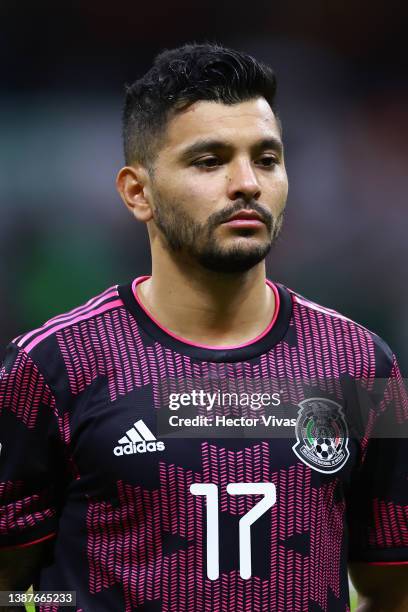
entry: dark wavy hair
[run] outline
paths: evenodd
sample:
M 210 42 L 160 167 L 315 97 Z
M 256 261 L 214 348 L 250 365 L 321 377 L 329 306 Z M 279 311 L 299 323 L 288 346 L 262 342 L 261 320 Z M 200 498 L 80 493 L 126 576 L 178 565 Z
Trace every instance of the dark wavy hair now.
M 274 105 L 276 90 L 276 77 L 271 68 L 245 53 L 222 47 L 217 44 L 187 44 L 178 48 L 164 51 L 156 57 L 152 67 L 144 76 L 127 87 L 123 115 L 123 135 L 125 164 L 140 163 L 148 167 L 152 164 L 171 113 L 177 113 L 197 101 L 215 101 L 227 104 L 233 104 L 263 96 L 276 114 Z

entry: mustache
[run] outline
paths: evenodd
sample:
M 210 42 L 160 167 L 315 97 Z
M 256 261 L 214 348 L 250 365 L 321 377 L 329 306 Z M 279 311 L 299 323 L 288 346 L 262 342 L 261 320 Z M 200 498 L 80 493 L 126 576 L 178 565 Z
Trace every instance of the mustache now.
M 261 219 L 270 230 L 273 225 L 274 221 L 272 214 L 255 200 L 248 201 L 246 200 L 237 200 L 233 206 L 226 208 L 211 215 L 208 221 L 208 224 L 211 229 L 227 221 L 231 216 L 240 212 L 243 210 L 252 210 L 258 213 Z

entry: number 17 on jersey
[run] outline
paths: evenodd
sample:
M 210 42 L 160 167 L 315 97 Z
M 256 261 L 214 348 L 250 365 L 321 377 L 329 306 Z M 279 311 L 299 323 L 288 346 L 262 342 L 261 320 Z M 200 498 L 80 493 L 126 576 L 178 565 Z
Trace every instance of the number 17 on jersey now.
M 249 579 L 252 573 L 251 560 L 251 525 L 276 503 L 276 488 L 274 483 L 231 483 L 226 486 L 227 493 L 234 495 L 264 495 L 263 499 L 253 506 L 239 521 L 239 557 L 240 575 L 242 579 Z M 219 527 L 218 504 L 218 485 L 211 483 L 195 483 L 190 486 L 190 492 L 194 495 L 206 497 L 207 511 L 206 515 L 207 551 L 207 575 L 210 580 L 216 580 L 219 576 Z

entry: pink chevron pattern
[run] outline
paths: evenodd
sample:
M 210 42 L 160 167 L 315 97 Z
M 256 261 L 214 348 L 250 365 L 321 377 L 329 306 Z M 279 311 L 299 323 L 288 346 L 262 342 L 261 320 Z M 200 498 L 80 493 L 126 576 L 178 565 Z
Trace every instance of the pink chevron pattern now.
M 385 410 L 388 406 L 392 404 L 392 406 L 395 411 L 396 422 L 402 424 L 408 420 L 408 397 L 402 376 L 397 364 L 395 356 L 394 357 L 391 371 L 384 394 L 384 397 L 380 406 L 380 411 Z
M 295 295 L 293 305 L 293 315 L 298 341 L 295 354 L 287 355 L 290 364 L 291 358 L 295 357 L 294 375 L 315 380 L 328 379 L 328 385 L 335 386 L 338 379 L 342 374 L 348 374 L 358 379 L 372 380 L 375 374 L 375 363 L 374 346 L 369 332 L 348 319 L 323 308 L 313 308 L 308 301 L 300 300 Z M 328 388 L 332 393 L 335 388 Z
M 390 422 L 394 422 L 399 425 L 408 422 L 408 397 L 403 379 L 396 360 L 394 355 L 392 367 L 384 392 L 383 398 L 378 408 L 371 407 L 367 419 L 365 432 L 361 442 L 361 462 L 364 462 L 369 445 L 370 438 L 372 437 L 375 426 L 377 422 L 378 414 L 388 410 L 392 411 L 389 418 Z
M 10 501 L 14 501 L 14 499 L 19 497 L 23 489 L 24 484 L 23 481 L 8 481 L 4 482 L 0 482 L 0 497 L 3 501 L 4 504 Z
M 207 443 L 202 443 L 202 474 L 160 461 L 160 489 L 150 491 L 117 482 L 119 505 L 114 507 L 109 502 L 93 500 L 89 503 L 87 517 L 89 577 L 90 593 L 95 594 L 118 583 L 123 586 L 126 612 L 141 606 L 148 601 L 161 600 L 163 612 L 193 612 L 200 610 L 211 612 L 265 611 L 284 612 L 307 612 L 312 601 L 327 611 L 329 588 L 336 598 L 340 596 L 340 561 L 344 524 L 344 502 L 334 502 L 337 479 L 319 488 L 311 487 L 311 470 L 299 462 L 288 470 L 270 471 L 271 460 L 268 443 L 264 442 L 239 451 L 233 451 Z M 251 477 L 254 482 L 273 481 L 277 488 L 277 502 L 270 512 L 270 533 L 269 542 L 271 574 L 268 580 L 254 576 L 247 580 L 241 580 L 238 570 L 222 573 L 217 581 L 209 581 L 202 573 L 205 557 L 205 503 L 202 497 L 190 495 L 189 489 L 192 482 L 213 482 L 221 488 L 220 511 L 238 517 L 242 516 L 260 500 L 259 496 L 227 496 L 225 489 L 226 483 L 242 480 Z M 311 542 L 310 553 L 307 557 L 291 547 L 291 537 L 309 533 Z M 172 535 L 185 540 L 184 548 L 163 555 L 166 538 Z
M 408 506 L 397 505 L 390 501 L 375 499 L 373 502 L 374 526 L 369 535 L 369 545 L 375 548 L 404 547 L 408 547 Z
M 212 378 L 223 381 L 229 388 L 233 379 L 239 391 L 244 391 L 244 380 L 259 381 L 259 391 L 266 380 L 286 379 L 294 381 L 288 390 L 288 400 L 296 402 L 302 400 L 302 380 L 318 381 L 321 387 L 341 399 L 341 389 L 338 380 L 341 375 L 348 374 L 367 381 L 367 387 L 371 386 L 375 371 L 374 345 L 368 331 L 344 317 L 334 316 L 331 311 L 309 308 L 295 297 L 292 322 L 298 340 L 295 347 L 283 341 L 261 357 L 258 363 L 196 363 L 191 358 L 153 341 L 151 346 L 145 346 L 142 341 L 138 325 L 134 318 L 120 305 L 107 311 L 67 325 L 57 331 L 56 335 L 67 369 L 72 393 L 76 396 L 100 376 L 107 376 L 111 401 L 137 388 L 152 383 L 156 408 L 161 406 L 163 381 L 170 381 L 170 392 L 175 391 L 180 383 L 194 389 L 194 381 Z
M 0 414 L 2 410 L 9 410 L 30 429 L 34 428 L 36 423 L 39 409 L 41 405 L 49 407 L 55 411 L 55 400 L 50 390 L 38 368 L 25 351 L 20 350 L 17 355 L 11 371 L 8 373 L 4 367 L 0 370 L 0 396 L 2 400 L 0 404 Z
M 311 309 L 295 301 L 291 324 L 296 330 L 297 344 L 293 347 L 283 341 L 261 357 L 257 365 L 248 362 L 234 363 L 194 362 L 188 357 L 177 353 L 157 343 L 147 349 L 148 360 L 152 379 L 155 403 L 158 408 L 161 404 L 163 380 L 169 383 L 169 392 L 181 391 L 178 385 L 185 385 L 182 390 L 189 391 L 197 387 L 197 379 L 205 390 L 211 390 L 210 379 L 215 380 L 219 389 L 240 392 L 249 390 L 244 386 L 249 379 L 254 386 L 253 392 L 265 391 L 265 381 L 270 381 L 271 388 L 269 392 L 277 391 L 279 387 L 278 380 L 289 380 L 294 382 L 283 389 L 282 400 L 297 403 L 304 398 L 304 381 L 309 379 L 312 384 L 319 382 L 320 387 L 341 400 L 342 392 L 339 380 L 341 375 L 348 374 L 365 382 L 368 389 L 372 387 L 375 374 L 375 359 L 373 342 L 368 331 L 343 317 L 334 317 L 331 311 L 320 311 Z
M 59 604 L 54 605 L 50 604 L 40 604 L 39 607 L 39 612 L 56 612 L 61 611 L 61 606 L 57 605 Z M 78 612 L 84 612 L 83 608 L 79 608 L 75 611 Z
M 56 515 L 55 509 L 50 506 L 49 494 L 45 491 L 29 496 L 24 496 L 24 484 L 20 481 L 8 481 L 4 482 L 0 482 L 0 498 L 1 502 L 0 511 L 0 534 L 4 534 L 9 535 L 14 532 L 22 531 L 28 528 L 37 526 L 46 520 Z
M 36 344 L 49 335 L 53 333 L 62 326 L 75 322 L 78 318 L 83 317 L 92 316 L 92 312 L 102 307 L 113 300 L 117 300 L 118 296 L 118 291 L 116 286 L 108 289 L 97 296 L 90 299 L 87 303 L 72 310 L 64 314 L 54 317 L 46 322 L 39 328 L 33 330 L 14 339 L 17 346 L 26 348 L 28 353 Z
M 59 330 L 56 335 L 67 370 L 72 395 L 77 395 L 99 377 L 107 376 L 110 396 L 113 402 L 117 397 L 125 395 L 134 389 L 150 383 L 145 351 L 136 322 L 124 307 L 118 307 L 74 324 Z

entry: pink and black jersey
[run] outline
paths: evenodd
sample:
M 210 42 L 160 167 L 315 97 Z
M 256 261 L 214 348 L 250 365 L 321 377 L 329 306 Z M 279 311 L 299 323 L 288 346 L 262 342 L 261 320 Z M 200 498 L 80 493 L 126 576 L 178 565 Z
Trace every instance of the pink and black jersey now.
M 192 344 L 161 327 L 139 302 L 135 287 L 148 277 L 141 277 L 127 285 L 113 287 L 79 307 L 14 340 L 8 348 L 0 376 L 0 547 L 28 546 L 52 537 L 53 554 L 35 578 L 35 590 L 76 591 L 76 610 L 84 612 L 160 612 L 346 612 L 349 608 L 347 565 L 351 560 L 375 563 L 408 563 L 407 423 L 408 401 L 395 357 L 384 341 L 357 323 L 316 304 L 277 283 L 266 282 L 275 295 L 275 316 L 263 333 L 245 345 L 219 348 Z M 42 605 L 43 612 L 58 608 Z

